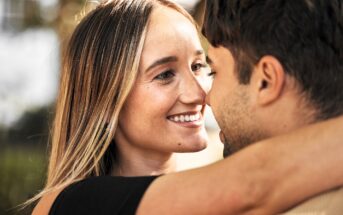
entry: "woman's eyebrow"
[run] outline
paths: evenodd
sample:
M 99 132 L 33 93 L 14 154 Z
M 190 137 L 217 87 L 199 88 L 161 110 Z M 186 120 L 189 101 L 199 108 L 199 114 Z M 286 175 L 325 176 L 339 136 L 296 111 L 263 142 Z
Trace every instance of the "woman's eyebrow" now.
M 155 61 L 147 68 L 145 72 L 147 72 L 153 68 L 160 65 L 172 62 L 175 62 L 179 59 L 175 56 L 167 56 L 169 57 L 164 57 Z
M 146 73 L 150 70 L 157 66 L 168 63 L 173 62 L 179 61 L 177 60 L 179 59 L 175 56 L 166 56 L 168 57 L 164 57 L 153 62 L 145 71 Z M 195 55 L 200 55 L 204 54 L 204 51 L 202 50 L 197 50 L 195 53 Z
M 197 50 L 195 53 L 195 55 L 200 55 L 204 54 L 204 51 L 202 50 Z

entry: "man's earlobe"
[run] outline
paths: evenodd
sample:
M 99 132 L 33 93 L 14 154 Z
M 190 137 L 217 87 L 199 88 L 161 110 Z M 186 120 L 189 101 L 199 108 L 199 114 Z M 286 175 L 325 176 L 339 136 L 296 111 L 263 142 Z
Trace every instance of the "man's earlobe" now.
M 258 76 L 257 77 L 260 84 L 258 92 L 258 103 L 261 105 L 267 105 L 277 100 L 280 96 L 282 92 L 285 80 L 285 73 L 283 68 L 279 61 L 275 57 L 271 56 L 264 56 L 259 60 L 256 70 Z

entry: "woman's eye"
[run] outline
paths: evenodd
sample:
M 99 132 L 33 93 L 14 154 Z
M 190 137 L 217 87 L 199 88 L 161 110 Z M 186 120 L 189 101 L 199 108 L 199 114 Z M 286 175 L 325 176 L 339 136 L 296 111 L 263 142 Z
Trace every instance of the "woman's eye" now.
M 171 71 L 173 70 L 170 70 L 163 72 L 153 78 L 156 80 L 164 81 L 166 82 L 173 78 L 175 76 L 173 72 Z
M 193 64 L 191 67 L 192 71 L 197 71 L 201 69 L 201 68 L 205 68 L 208 66 L 206 64 L 200 63 L 195 63 L 197 64 Z

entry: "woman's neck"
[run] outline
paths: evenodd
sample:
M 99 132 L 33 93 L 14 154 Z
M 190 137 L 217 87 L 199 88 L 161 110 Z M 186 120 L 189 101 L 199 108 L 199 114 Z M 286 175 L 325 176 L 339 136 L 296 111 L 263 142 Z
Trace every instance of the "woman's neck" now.
M 122 176 L 143 176 L 158 175 L 170 173 L 175 171 L 176 167 L 175 157 L 173 153 L 168 153 L 146 152 L 130 150 L 129 153 L 117 152 L 117 162 L 113 170 L 111 175 Z

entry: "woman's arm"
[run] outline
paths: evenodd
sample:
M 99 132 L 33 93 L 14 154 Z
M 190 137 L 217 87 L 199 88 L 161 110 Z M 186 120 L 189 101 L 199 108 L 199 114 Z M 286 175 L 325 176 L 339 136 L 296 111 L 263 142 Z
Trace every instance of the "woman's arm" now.
M 148 189 L 143 198 L 136 214 L 241 214 L 254 212 L 258 214 L 274 214 L 284 210 L 316 194 L 338 186 L 343 185 L 343 168 L 335 168 L 343 162 L 343 117 L 312 125 L 298 130 L 285 135 L 262 141 L 252 145 L 224 160 L 208 166 L 187 171 L 166 175 L 156 179 Z

